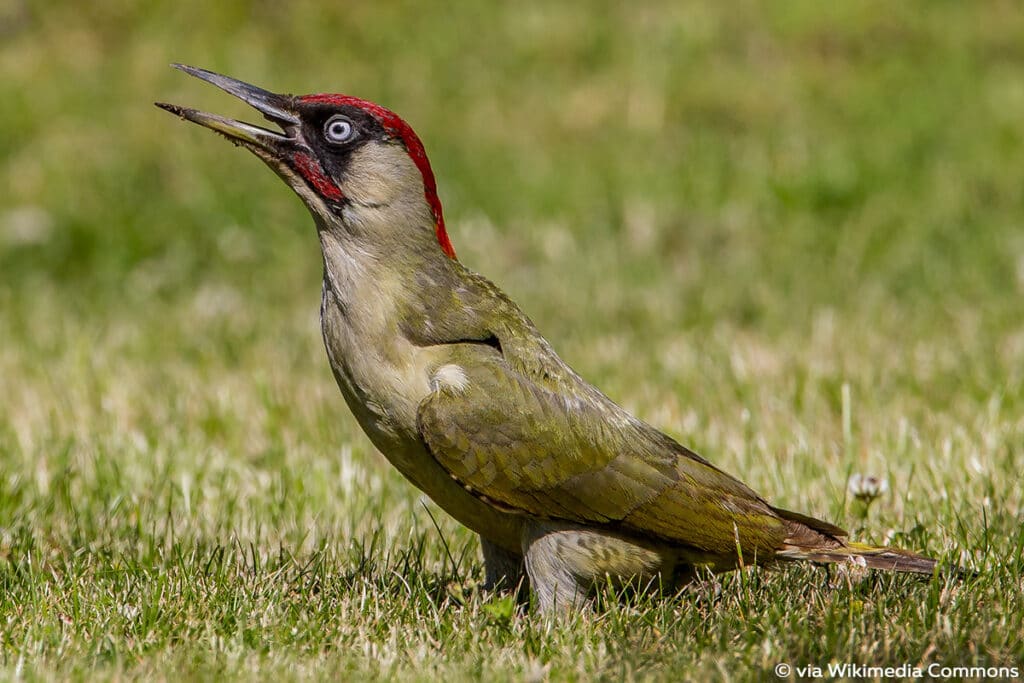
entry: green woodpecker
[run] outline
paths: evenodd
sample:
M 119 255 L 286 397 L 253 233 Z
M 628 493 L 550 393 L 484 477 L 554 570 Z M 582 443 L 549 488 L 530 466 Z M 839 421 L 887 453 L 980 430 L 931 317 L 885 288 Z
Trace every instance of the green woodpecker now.
M 699 566 L 724 571 L 746 563 L 792 560 L 847 562 L 875 568 L 932 574 L 936 561 L 905 551 L 852 543 L 838 526 L 773 506 L 746 485 L 614 403 L 563 362 L 525 314 L 499 288 L 460 264 L 447 234 L 433 174 L 420 139 L 398 115 L 376 104 L 344 94 L 279 95 L 203 69 L 174 66 L 247 102 L 281 129 L 276 131 L 192 109 L 158 103 L 161 108 L 213 130 L 248 149 L 272 168 L 303 199 L 315 222 L 323 256 L 322 334 L 330 364 L 346 403 L 372 442 L 408 480 L 451 515 L 481 536 L 487 585 L 516 587 L 525 573 L 543 611 L 573 606 L 602 582 L 658 581 L 672 587 Z

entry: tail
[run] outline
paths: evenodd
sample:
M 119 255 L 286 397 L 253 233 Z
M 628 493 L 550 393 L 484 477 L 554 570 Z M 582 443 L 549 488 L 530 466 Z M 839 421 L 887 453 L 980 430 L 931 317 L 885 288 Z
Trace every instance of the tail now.
M 937 560 L 909 551 L 893 548 L 872 546 L 846 540 L 847 532 L 841 528 L 805 515 L 776 508 L 776 512 L 788 522 L 790 534 L 776 554 L 779 559 L 820 563 L 850 563 L 874 569 L 933 575 L 938 564 Z
M 808 561 L 818 563 L 842 563 L 846 562 L 874 569 L 933 575 L 937 566 L 937 560 L 909 551 L 899 549 L 873 546 L 851 542 L 843 542 L 835 547 L 806 547 L 786 545 L 776 554 L 780 559 Z

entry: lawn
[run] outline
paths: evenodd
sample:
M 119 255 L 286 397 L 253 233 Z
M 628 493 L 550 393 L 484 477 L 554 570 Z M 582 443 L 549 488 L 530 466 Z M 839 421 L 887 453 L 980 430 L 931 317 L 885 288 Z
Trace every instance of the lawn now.
M 1024 13 L 1013 2 L 467 3 L 446 8 L 408 3 L 96 2 L 6 0 L 0 11 L 0 680 L 405 678 L 426 680 L 771 679 L 777 664 L 1024 667 Z M 906 546 L 979 571 L 976 576 L 924 579 L 789 565 L 704 578 L 677 597 L 602 595 L 597 608 L 554 622 L 482 591 L 478 541 L 395 472 L 359 430 L 332 380 L 317 324 L 321 262 L 313 226 L 302 203 L 252 156 L 151 106 L 158 99 L 252 119 L 243 103 L 167 67 L 178 60 L 287 92 L 341 91 L 379 101 L 404 115 L 426 142 L 459 259 L 497 282 L 522 306 L 570 365 L 623 405 L 740 477 L 777 505 L 821 516 L 850 529 L 858 540 Z M 851 497 L 846 483 L 854 473 L 885 477 L 889 490 L 867 508 Z

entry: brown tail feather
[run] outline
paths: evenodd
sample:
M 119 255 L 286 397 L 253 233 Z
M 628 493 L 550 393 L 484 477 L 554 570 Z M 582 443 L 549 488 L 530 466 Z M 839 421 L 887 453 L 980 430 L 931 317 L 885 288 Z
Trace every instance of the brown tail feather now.
M 884 547 L 877 547 L 859 543 L 848 542 L 835 547 L 806 547 L 786 545 L 776 555 L 781 559 L 807 561 L 819 563 L 837 563 L 848 562 L 875 569 L 932 575 L 937 567 L 937 560 L 904 550 Z
M 846 531 L 834 525 L 812 517 L 782 509 L 775 509 L 778 514 L 791 523 L 790 534 L 777 556 L 781 559 L 807 561 L 819 563 L 837 563 L 848 562 L 875 569 L 933 575 L 938 561 L 913 552 L 894 548 L 880 547 L 848 541 Z

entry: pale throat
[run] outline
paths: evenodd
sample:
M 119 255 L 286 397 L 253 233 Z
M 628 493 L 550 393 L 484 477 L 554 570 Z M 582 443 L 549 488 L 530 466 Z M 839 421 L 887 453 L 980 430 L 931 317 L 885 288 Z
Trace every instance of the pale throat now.
M 420 171 L 402 146 L 374 141 L 364 145 L 352 153 L 340 186 L 347 199 L 358 207 L 378 210 L 392 221 L 399 220 L 407 224 L 424 224 L 433 225 L 433 216 L 424 195 L 424 181 Z
M 366 144 L 353 152 L 346 169 L 337 182 L 346 199 L 339 216 L 323 205 L 329 215 L 318 216 L 319 235 L 324 258 L 325 280 L 334 292 L 337 303 L 346 308 L 375 306 L 384 309 L 393 307 L 396 297 L 415 296 L 415 292 L 404 291 L 412 282 L 411 274 L 424 268 L 431 259 L 447 259 L 438 242 L 433 211 L 424 194 L 424 180 L 420 170 L 401 145 L 374 141 Z

